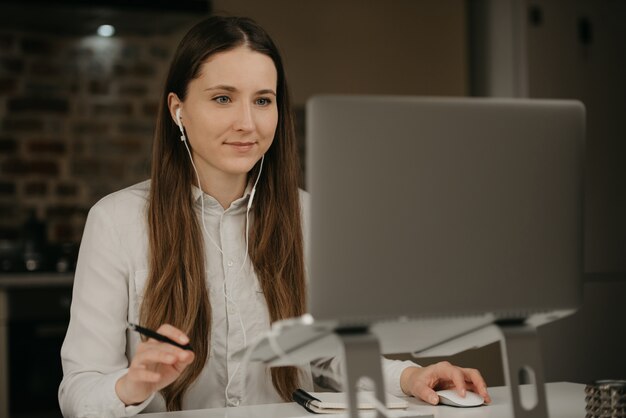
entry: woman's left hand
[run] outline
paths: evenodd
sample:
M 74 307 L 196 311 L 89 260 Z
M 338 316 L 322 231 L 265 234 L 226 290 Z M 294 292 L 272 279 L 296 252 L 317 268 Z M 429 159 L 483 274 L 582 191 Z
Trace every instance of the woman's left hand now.
M 466 391 L 472 391 L 482 396 L 486 403 L 490 403 L 491 399 L 488 393 L 486 384 L 479 371 L 475 369 L 457 367 L 446 361 L 444 361 L 429 366 L 420 368 L 416 367 L 409 367 L 403 371 L 400 380 L 401 388 L 405 394 L 418 398 L 428 403 L 435 405 L 439 403 L 439 398 L 435 392 L 436 390 L 451 389 L 455 389 L 461 396 L 465 396 Z

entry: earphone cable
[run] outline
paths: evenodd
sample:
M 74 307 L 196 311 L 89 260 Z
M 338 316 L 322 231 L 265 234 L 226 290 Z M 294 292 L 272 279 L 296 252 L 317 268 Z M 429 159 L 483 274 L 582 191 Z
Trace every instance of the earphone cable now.
M 190 159 L 191 164 L 196 175 L 196 177 L 201 194 L 201 219 L 203 228 L 209 239 L 222 255 L 222 256 L 226 256 L 220 246 L 216 243 L 211 235 L 208 231 L 205 221 L 204 197 L 204 193 L 202 188 L 198 171 L 195 165 L 193 160 L 192 155 L 186 141 L 183 141 L 184 144 Z
M 259 168 L 259 172 L 255 181 L 253 185 L 251 193 L 248 204 L 246 210 L 245 235 L 246 249 L 245 247 L 244 259 L 241 265 L 240 269 L 238 273 L 239 274 L 245 265 L 247 261 L 249 246 L 249 214 L 252 203 L 255 196 L 256 190 L 257 185 L 261 176 L 264 160 L 264 154 L 262 156 Z
M 258 174 L 254 184 L 252 190 L 246 210 L 245 235 L 246 248 L 245 249 L 244 259 L 238 272 L 238 276 L 246 264 L 249 246 L 249 213 L 255 193 L 257 184 L 258 184 L 262 171 L 264 159 L 264 155 L 263 154 L 261 161 Z M 247 347 L 247 336 L 240 309 L 238 305 L 230 296 L 226 291 L 226 283 L 224 283 L 223 291 L 225 298 L 233 304 L 234 304 L 237 310 L 242 331 L 243 341 L 243 346 Z M 239 370 L 242 363 L 238 363 L 232 375 L 228 379 L 225 389 L 225 398 L 227 402 L 227 407 L 229 406 L 230 400 L 228 393 L 230 387 L 233 379 Z M 244 390 L 245 388 L 246 381 L 245 374 L 245 367 L 243 371 L 244 375 Z

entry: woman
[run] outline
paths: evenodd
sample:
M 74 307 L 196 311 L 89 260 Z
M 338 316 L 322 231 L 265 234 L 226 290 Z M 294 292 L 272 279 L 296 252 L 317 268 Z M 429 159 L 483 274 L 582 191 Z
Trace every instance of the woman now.
M 139 412 L 205 408 L 289 401 L 295 388 L 313 389 L 309 368 L 281 367 L 267 372 L 262 364 L 249 364 L 246 379 L 232 355 L 268 330 L 272 321 L 305 314 L 305 277 L 302 214 L 306 218 L 306 194 L 297 190 L 298 162 L 285 73 L 277 48 L 263 29 L 249 19 L 212 17 L 193 27 L 180 43 L 172 62 L 161 101 L 154 144 L 151 179 L 107 196 L 93 207 L 87 219 L 76 272 L 70 324 L 62 350 L 64 377 L 59 390 L 60 405 L 65 416 L 128 416 Z M 421 369 L 411 362 L 383 361 L 389 391 L 398 395 L 407 393 L 437 404 L 433 387 L 457 387 L 459 391 L 473 388 L 489 400 L 483 380 L 478 372 L 443 363 Z M 193 352 L 151 339 L 144 341 L 127 328 L 127 322 L 138 323 L 183 344 L 191 343 Z M 338 360 L 321 360 L 319 364 L 337 373 Z

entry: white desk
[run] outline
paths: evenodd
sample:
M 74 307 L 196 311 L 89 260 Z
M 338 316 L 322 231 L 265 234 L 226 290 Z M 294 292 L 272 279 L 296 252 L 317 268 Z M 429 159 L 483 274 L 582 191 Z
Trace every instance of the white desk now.
M 347 415 L 317 415 L 308 413 L 300 406 L 294 403 L 285 403 L 281 404 L 275 404 L 251 406 L 245 406 L 227 409 L 223 408 L 165 413 L 146 414 L 141 416 L 153 418 L 255 418 L 261 417 L 276 418 L 299 418 L 315 416 L 322 417 L 338 417 Z M 444 406 L 432 406 L 413 398 L 409 398 L 410 405 L 409 410 L 424 414 L 432 414 L 436 418 L 508 418 L 512 417 L 509 391 L 509 387 L 496 387 L 488 389 L 493 400 L 490 405 L 476 408 L 456 408 Z M 585 406 L 584 384 L 579 384 L 558 382 L 547 384 L 547 399 L 550 418 L 582 418 L 586 415 Z M 360 414 L 366 417 L 373 417 L 373 414 Z

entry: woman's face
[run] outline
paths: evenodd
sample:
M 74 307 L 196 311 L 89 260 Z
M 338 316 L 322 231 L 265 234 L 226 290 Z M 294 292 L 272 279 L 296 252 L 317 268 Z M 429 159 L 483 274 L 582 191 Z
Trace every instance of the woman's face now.
M 191 146 L 194 160 L 203 177 L 223 178 L 223 176 L 239 176 L 247 174 L 270 146 L 273 140 L 278 120 L 278 113 L 276 100 L 277 80 L 277 72 L 271 57 L 254 51 L 244 45 L 231 50 L 213 55 L 202 65 L 200 76 L 189 83 L 186 97 L 183 103 L 174 95 L 170 93 L 170 109 L 174 115 L 178 105 L 181 109 L 181 119 Z

